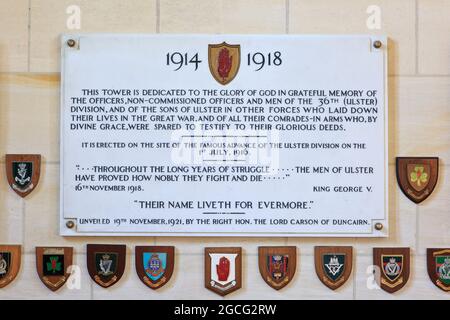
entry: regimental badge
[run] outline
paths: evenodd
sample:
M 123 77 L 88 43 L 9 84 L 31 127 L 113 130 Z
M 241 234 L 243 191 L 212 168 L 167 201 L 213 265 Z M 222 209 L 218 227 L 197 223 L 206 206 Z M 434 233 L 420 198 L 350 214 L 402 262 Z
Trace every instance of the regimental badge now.
M 210 72 L 216 81 L 223 85 L 230 83 L 236 76 L 238 72 L 240 65 L 240 45 L 230 45 L 224 42 L 220 44 L 213 44 L 208 46 L 208 56 Z
M 17 275 L 20 268 L 21 260 L 21 245 L 0 245 L 0 289 L 6 286 L 14 280 Z
M 420 203 L 430 196 L 436 185 L 438 178 L 439 158 L 435 157 L 420 158 L 418 157 L 397 157 L 396 159 L 397 181 L 403 193 L 412 201 L 416 203 Z
M 33 154 L 8 154 L 5 159 L 6 163 L 7 177 L 9 184 L 16 193 L 22 197 L 24 197 L 31 193 L 34 190 L 38 183 L 40 175 L 40 168 L 41 156 Z
M 380 270 L 380 287 L 384 290 L 390 293 L 396 292 L 406 284 L 409 278 L 410 270 L 410 248 L 373 248 L 373 255 L 374 265 L 378 266 Z
M 242 282 L 242 266 L 241 262 L 242 258 L 242 248 L 205 248 L 205 287 L 210 290 L 222 296 L 226 295 L 241 288 Z
M 152 289 L 157 289 L 165 285 L 170 279 L 172 275 L 174 267 L 174 246 L 137 246 L 135 249 L 136 269 L 139 277 L 143 283 Z
M 292 280 L 296 270 L 297 256 L 296 246 L 287 246 L 285 247 L 258 247 L 259 265 L 260 273 L 263 279 L 268 285 L 276 290 L 279 290 L 287 285 Z
M 334 290 L 340 287 L 347 281 L 351 274 L 352 270 L 353 254 L 353 250 L 351 246 L 333 246 L 329 247 L 323 246 L 315 246 L 315 264 L 316 274 L 322 283 L 331 289 Z
M 66 282 L 70 275 L 68 272 L 68 268 L 72 265 L 73 253 L 73 247 L 36 247 L 36 263 L 38 275 L 41 280 L 50 290 L 55 291 L 62 287 Z
M 107 245 L 87 244 L 87 265 L 90 276 L 97 284 L 105 288 L 109 287 L 118 282 L 124 273 L 126 261 L 126 245 Z
M 427 267 L 429 276 L 431 280 L 435 285 L 441 289 L 446 292 L 450 292 L 450 248 L 428 248 L 427 251 Z

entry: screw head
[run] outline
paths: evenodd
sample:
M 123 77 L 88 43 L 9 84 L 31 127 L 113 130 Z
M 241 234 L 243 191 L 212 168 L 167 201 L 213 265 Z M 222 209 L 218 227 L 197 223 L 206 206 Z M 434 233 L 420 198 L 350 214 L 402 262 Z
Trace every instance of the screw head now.
M 375 224 L 375 229 L 379 231 L 383 229 L 383 224 L 379 222 Z
M 70 47 L 74 47 L 76 45 L 76 41 L 73 39 L 68 39 L 67 41 L 67 45 Z
M 382 42 L 378 40 L 375 40 L 373 44 L 374 48 L 378 49 L 382 47 Z
M 70 229 L 72 229 L 75 225 L 76 224 L 72 221 L 67 221 L 66 223 L 66 227 Z

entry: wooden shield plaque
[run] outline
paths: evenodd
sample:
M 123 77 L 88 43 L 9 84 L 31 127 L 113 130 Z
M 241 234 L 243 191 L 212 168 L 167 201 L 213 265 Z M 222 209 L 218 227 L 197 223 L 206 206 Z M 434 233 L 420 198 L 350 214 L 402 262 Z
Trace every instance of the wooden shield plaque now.
M 72 265 L 73 253 L 73 247 L 36 247 L 36 264 L 39 277 L 46 287 L 53 291 L 55 291 L 62 287 L 66 282 L 70 275 L 68 272 L 68 267 Z
M 94 282 L 104 288 L 107 288 L 117 283 L 121 278 L 125 270 L 126 258 L 126 245 L 87 244 L 87 265 L 89 273 Z
M 0 288 L 4 287 L 11 283 L 16 277 L 19 271 L 21 262 L 21 245 L 0 245 Z
M 429 276 L 431 280 L 437 287 L 446 292 L 450 292 L 450 248 L 427 248 L 427 268 Z
M 315 246 L 315 268 L 317 276 L 324 285 L 333 290 L 337 289 L 345 283 L 351 275 L 353 259 L 353 248 L 350 246 L 332 246 L 328 247 L 324 246 Z
M 168 283 L 172 275 L 174 267 L 174 246 L 136 246 L 135 251 L 136 270 L 140 280 L 151 289 L 157 289 Z
M 438 178 L 439 160 L 437 157 L 428 157 L 424 158 L 416 157 L 396 157 L 396 163 L 397 181 L 403 193 L 412 201 L 416 203 L 420 203 L 430 196 L 436 186 Z
M 404 287 L 409 279 L 410 271 L 410 248 L 373 248 L 373 263 L 380 268 L 380 287 L 387 292 L 393 293 Z
M 205 248 L 205 287 L 210 290 L 222 296 L 226 295 L 241 288 L 242 284 L 242 248 L 227 247 L 229 248 Z
M 41 155 L 35 154 L 7 154 L 5 158 L 7 178 L 10 186 L 19 196 L 24 197 L 31 193 L 37 185 L 39 180 L 40 174 Z
M 258 257 L 260 274 L 265 282 L 271 287 L 276 290 L 279 290 L 287 285 L 293 278 L 296 271 L 297 255 L 297 251 L 295 246 L 288 246 L 284 247 L 258 247 Z

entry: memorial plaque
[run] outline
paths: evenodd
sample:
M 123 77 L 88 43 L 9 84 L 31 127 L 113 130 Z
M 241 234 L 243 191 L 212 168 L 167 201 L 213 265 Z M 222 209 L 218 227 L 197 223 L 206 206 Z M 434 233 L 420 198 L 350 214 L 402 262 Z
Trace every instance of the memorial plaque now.
M 215 35 L 103 35 L 76 34 L 62 36 L 61 133 L 61 168 L 60 235 L 257 236 L 384 237 L 388 235 L 387 89 L 387 38 L 378 36 Z

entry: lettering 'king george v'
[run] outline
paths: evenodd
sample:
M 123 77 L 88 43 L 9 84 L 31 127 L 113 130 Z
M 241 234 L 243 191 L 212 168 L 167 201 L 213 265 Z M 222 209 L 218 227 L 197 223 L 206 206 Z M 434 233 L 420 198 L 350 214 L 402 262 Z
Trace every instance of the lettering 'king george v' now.
M 87 265 L 89 273 L 94 282 L 104 288 L 110 287 L 118 282 L 124 273 L 126 261 L 126 245 L 113 245 L 87 244 Z
M 174 267 L 174 246 L 136 246 L 135 250 L 136 268 L 137 273 L 141 281 L 151 289 L 157 289 L 168 283 L 172 275 Z
M 410 271 L 410 248 L 373 248 L 373 262 L 380 270 L 380 287 L 387 292 L 393 293 L 401 289 L 408 282 Z
M 427 248 L 427 267 L 429 276 L 431 280 L 437 287 L 446 292 L 450 292 L 450 248 Z
M 315 246 L 315 267 L 316 273 L 321 282 L 329 288 L 335 290 L 344 284 L 350 277 L 352 270 L 353 255 L 352 257 L 353 250 L 351 246 L 332 246 L 328 247 L 324 246 Z
M 6 165 L 6 172 L 9 185 L 19 196 L 24 197 L 31 193 L 34 190 L 38 183 L 40 175 L 40 170 L 41 156 L 36 154 L 7 154 L 5 159 Z
M 419 158 L 421 157 L 397 157 L 396 161 L 397 181 L 403 193 L 412 201 L 416 203 L 420 203 L 430 196 L 434 189 L 437 183 L 438 177 L 439 159 L 435 157 Z
M 62 287 L 66 282 L 70 275 L 68 272 L 68 268 L 72 265 L 73 253 L 73 247 L 36 247 L 36 264 L 39 277 L 46 287 L 53 291 L 55 291 Z
M 223 85 L 230 83 L 236 76 L 239 70 L 240 64 L 240 45 L 230 45 L 225 42 L 218 44 L 212 44 L 208 45 L 208 56 L 209 68 L 212 75 L 216 81 Z
M 241 288 L 242 282 L 242 248 L 205 248 L 205 287 L 210 290 L 222 296 L 226 295 Z
M 258 247 L 259 267 L 260 273 L 264 281 L 271 287 L 276 290 L 279 290 L 287 285 L 293 278 L 296 271 L 297 255 L 297 251 L 295 246 L 288 246 L 284 247 Z
M 21 245 L 0 245 L 0 289 L 6 286 L 14 280 L 18 273 L 20 268 L 21 260 Z

